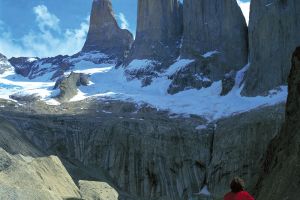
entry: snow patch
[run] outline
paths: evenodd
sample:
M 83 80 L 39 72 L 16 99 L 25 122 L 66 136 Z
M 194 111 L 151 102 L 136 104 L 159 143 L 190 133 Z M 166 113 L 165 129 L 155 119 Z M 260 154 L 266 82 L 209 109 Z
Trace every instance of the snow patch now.
M 191 59 L 178 59 L 177 61 L 168 68 L 164 74 L 164 75 L 168 75 L 169 76 L 174 74 L 182 69 L 191 63 L 195 61 Z
M 159 62 L 152 60 L 145 59 L 141 60 L 136 59 L 132 61 L 126 68 L 127 70 L 132 71 L 149 69 L 152 69 L 155 65 L 160 64 Z

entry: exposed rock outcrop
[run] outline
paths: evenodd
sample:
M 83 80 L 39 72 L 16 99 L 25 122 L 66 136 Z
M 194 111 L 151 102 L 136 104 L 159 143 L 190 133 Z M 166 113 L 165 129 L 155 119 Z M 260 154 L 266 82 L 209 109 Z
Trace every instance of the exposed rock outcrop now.
M 286 107 L 286 120 L 279 135 L 270 143 L 263 164 L 262 173 L 259 181 L 257 185 L 257 200 L 278 200 L 287 199 L 294 200 L 299 199 L 300 191 L 299 185 L 300 179 L 300 106 L 300 48 L 298 47 L 294 53 L 292 59 L 292 66 L 288 80 L 289 92 Z M 285 1 L 286 3 L 291 1 Z
M 71 74 L 70 75 L 66 77 L 62 77 L 60 80 L 59 78 L 55 84 L 54 89 L 60 88 L 60 94 L 56 97 L 60 102 L 64 102 L 69 100 L 75 96 L 78 92 L 78 87 L 81 86 L 87 86 L 89 83 L 89 75 L 81 73 L 77 73 L 71 72 Z
M 237 70 L 243 67 L 247 62 L 248 53 L 247 28 L 246 22 L 241 10 L 236 1 L 237 0 L 228 0 L 224 1 L 216 0 L 185 0 L 183 7 L 183 38 L 181 52 L 182 58 L 196 58 L 209 52 L 218 51 L 221 55 L 221 62 L 224 63 L 221 67 L 224 72 L 223 74 L 230 72 L 232 70 Z
M 242 94 L 247 96 L 266 95 L 268 91 L 274 88 L 287 83 L 287 79 L 290 68 L 289 60 L 291 55 L 296 47 L 300 44 L 300 39 L 299 35 L 300 29 L 300 5 L 298 1 L 294 0 L 257 0 L 251 2 L 251 9 L 249 25 L 249 35 L 250 57 L 249 56 L 250 67 L 247 73 L 246 78 L 245 86 Z
M 112 9 L 112 5 L 110 0 L 93 0 L 91 15 L 90 20 L 90 25 L 89 30 L 86 41 L 82 50 L 83 52 L 97 51 L 105 54 L 112 57 L 119 58 L 123 58 L 125 51 L 129 50 L 130 47 L 133 41 L 133 37 L 131 33 L 127 30 L 120 28 L 117 23 Z
M 176 0 L 138 0 L 138 20 L 137 25 L 136 38 L 132 48 L 127 63 L 135 59 L 146 59 L 158 61 L 164 63 L 169 63 L 173 61 L 178 57 L 179 53 L 179 44 L 182 32 L 182 5 Z
M 77 187 L 68 173 L 59 159 L 55 156 L 35 158 L 31 157 L 25 157 L 21 155 L 12 155 L 0 148 L 0 198 L 10 200 L 30 200 L 35 199 L 56 200 L 60 200 L 70 198 L 75 198 L 79 199 L 81 196 Z
M 8 61 L 8 60 L 4 55 L 0 53 L 0 74 L 2 74 L 7 71 L 9 70 L 13 70 L 13 68 Z

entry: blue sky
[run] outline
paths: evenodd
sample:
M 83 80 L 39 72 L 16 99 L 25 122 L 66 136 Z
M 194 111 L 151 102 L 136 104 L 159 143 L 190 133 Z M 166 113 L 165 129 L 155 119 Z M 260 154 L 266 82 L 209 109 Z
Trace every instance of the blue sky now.
M 54 56 L 60 54 L 72 54 L 78 52 L 81 48 L 84 42 L 88 28 L 88 18 L 90 14 L 92 0 L 0 0 L 0 52 L 9 57 L 16 56 L 37 56 L 41 57 Z M 121 27 L 129 29 L 134 35 L 136 27 L 137 0 L 112 0 L 113 8 L 117 19 Z M 247 0 L 237 0 L 240 1 L 249 1 Z

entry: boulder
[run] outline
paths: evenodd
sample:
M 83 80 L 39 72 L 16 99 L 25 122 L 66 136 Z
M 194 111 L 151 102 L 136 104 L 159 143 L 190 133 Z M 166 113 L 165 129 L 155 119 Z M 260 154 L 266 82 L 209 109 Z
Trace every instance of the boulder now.
M 83 199 L 91 200 L 95 199 L 100 200 L 117 200 L 119 199 L 119 195 L 117 191 L 107 183 L 105 182 L 88 181 L 84 181 L 80 180 L 79 183 L 80 191 Z
M 183 6 L 183 36 L 181 52 L 181 58 L 196 58 L 209 52 L 218 51 L 222 56 L 220 61 L 224 63 L 221 67 L 225 71 L 223 74 L 227 73 L 232 70 L 237 70 L 243 67 L 248 62 L 248 57 L 247 24 L 240 8 L 235 0 L 189 0 L 185 0 Z
M 243 95 L 248 96 L 267 95 L 268 91 L 281 85 L 287 84 L 287 80 L 290 68 L 290 57 L 295 49 L 300 43 L 300 39 L 299 35 L 300 29 L 300 5 L 298 1 L 292 0 L 279 0 L 275 1 L 265 0 L 257 0 L 251 2 L 251 9 L 249 25 L 249 41 L 250 55 L 249 57 L 250 67 L 246 75 L 245 86 L 242 92 Z
M 119 27 L 113 13 L 111 1 L 109 0 L 93 0 L 91 15 L 90 20 L 90 25 L 86 41 L 82 50 L 83 52 L 87 52 L 96 51 L 106 54 L 109 56 L 117 58 L 123 58 L 125 51 L 129 50 L 130 47 L 133 41 L 133 36 L 128 30 L 122 29 Z

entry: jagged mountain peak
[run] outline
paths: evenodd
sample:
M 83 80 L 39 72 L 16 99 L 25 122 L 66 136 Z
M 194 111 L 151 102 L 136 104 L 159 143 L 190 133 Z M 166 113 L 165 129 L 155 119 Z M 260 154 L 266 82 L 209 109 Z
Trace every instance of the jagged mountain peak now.
M 110 0 L 94 0 L 92 6 L 91 14 L 90 19 L 90 25 L 86 41 L 82 50 L 83 52 L 96 51 L 106 54 L 111 57 L 120 58 L 124 57 L 124 52 L 129 49 L 133 41 L 133 37 L 131 33 L 127 30 L 121 29 L 118 25 L 113 12 L 112 5 Z

